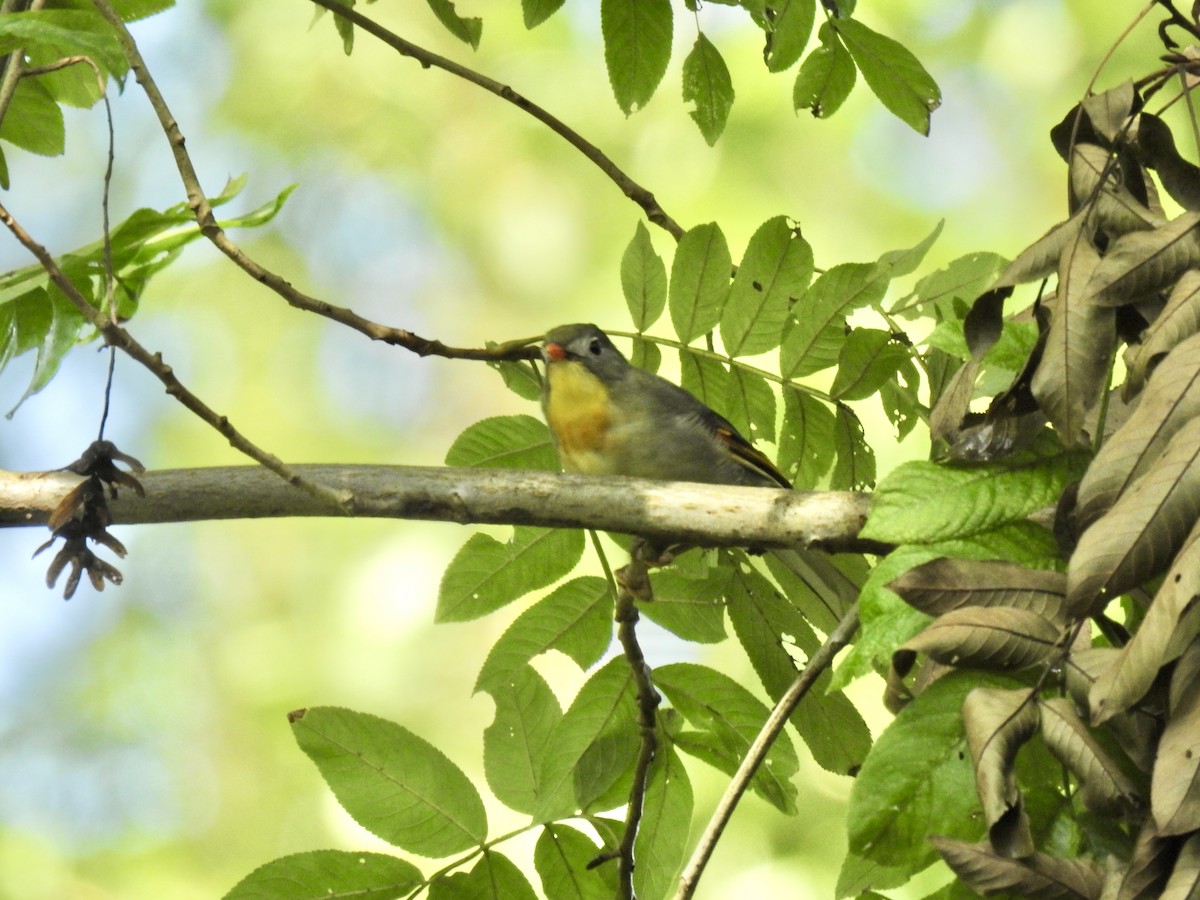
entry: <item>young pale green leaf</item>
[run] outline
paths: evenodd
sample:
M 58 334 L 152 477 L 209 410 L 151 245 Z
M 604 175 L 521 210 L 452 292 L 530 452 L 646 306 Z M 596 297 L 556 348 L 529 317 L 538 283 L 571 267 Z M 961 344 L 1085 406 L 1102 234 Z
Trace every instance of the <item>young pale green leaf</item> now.
M 507 388 L 525 400 L 539 401 L 542 393 L 542 387 L 541 378 L 532 363 L 525 361 L 489 361 L 487 365 L 499 373 Z
M 669 745 L 660 749 L 651 765 L 640 826 L 634 844 L 634 859 L 641 861 L 635 868 L 633 876 L 635 897 L 664 897 L 672 887 L 684 862 L 694 804 L 692 788 L 687 772 L 674 748 Z
M 655 573 L 653 577 L 654 602 L 640 606 L 639 611 L 643 616 L 687 641 L 699 643 L 719 643 L 727 637 L 724 622 L 724 594 L 722 578 L 723 570 L 716 568 L 708 570 L 711 574 L 701 578 L 688 578 L 681 574 L 675 566 Z
M 876 263 L 848 263 L 834 266 L 821 275 L 792 309 L 794 320 L 784 339 L 780 354 L 781 374 L 786 378 L 797 378 L 812 374 L 835 364 L 846 337 L 846 317 L 853 310 L 878 303 L 886 292 L 889 277 L 885 268 Z
M 602 852 L 589 837 L 574 828 L 554 822 L 543 829 L 534 848 L 534 866 L 541 880 L 543 891 L 547 897 L 565 900 L 611 900 L 616 894 L 616 868 L 611 865 L 589 866 Z
M 1200 419 L 1191 419 L 1175 434 L 1148 470 L 1134 481 L 1109 510 L 1084 532 L 1071 556 L 1068 571 L 1067 609 L 1074 615 L 1089 615 L 1120 594 L 1158 575 L 1172 560 L 1200 515 Z
M 556 649 L 567 655 L 584 669 L 597 662 L 612 639 L 612 596 L 606 580 L 593 576 L 582 576 L 566 582 L 518 616 L 491 649 L 477 679 L 475 690 L 492 691 L 505 683 L 532 658 L 550 649 Z
M 61 109 L 45 88 L 35 79 L 26 78 L 18 83 L 0 129 L 0 138 L 32 153 L 45 156 L 56 156 L 62 153 L 65 147 L 65 126 Z
M 672 11 L 669 0 L 601 0 L 601 30 L 604 42 L 606 63 L 611 85 L 619 107 L 627 115 L 643 107 L 652 97 L 665 72 L 670 58 L 673 28 Z
M 724 235 L 716 223 L 709 223 L 691 228 L 679 241 L 672 264 L 668 299 L 668 303 L 672 324 L 680 340 L 686 345 L 718 325 L 729 289 L 732 260 Z
M 522 0 L 522 9 L 524 22 L 526 29 L 532 29 L 548 19 L 563 5 L 564 0 Z
M 487 418 L 471 425 L 456 438 L 446 455 L 446 465 L 468 467 L 526 469 L 559 471 L 559 464 L 548 429 L 541 420 L 525 415 L 516 415 Z
M 44 388 L 58 370 L 64 357 L 79 341 L 85 327 L 90 327 L 76 307 L 65 298 L 57 288 L 52 286 L 48 293 L 44 293 L 46 304 L 45 314 L 34 320 L 28 319 L 18 325 L 25 333 L 17 336 L 17 352 L 20 352 L 20 344 L 38 339 L 36 361 L 31 379 L 24 393 L 10 412 L 9 417 L 27 399 Z M 33 325 L 33 335 L 30 327 L 37 319 L 45 322 L 44 331 Z M 21 312 L 19 304 L 13 304 L 15 313 Z M 4 350 L 0 348 L 0 360 L 5 356 Z
M 292 713 L 289 717 L 298 745 L 313 760 L 344 809 L 365 828 L 391 844 L 425 856 L 439 857 L 461 852 L 482 843 L 487 837 L 487 818 L 479 794 L 466 775 L 438 749 L 401 726 L 378 717 L 334 707 L 319 707 Z
M 537 779 L 541 787 L 540 801 L 533 814 L 534 821 L 545 822 L 571 815 L 586 808 L 632 769 L 639 743 L 635 695 L 636 687 L 627 661 L 618 656 L 592 674 L 558 724 L 545 748 L 543 767 Z
M 430 882 L 428 900 L 537 900 L 537 896 L 525 875 L 509 858 L 490 848 L 482 854 L 479 860 L 469 873 L 460 872 L 436 877 Z
M 799 388 L 791 385 L 785 385 L 783 393 L 784 405 L 784 416 L 780 431 L 778 463 L 780 469 L 799 490 L 813 490 L 831 467 L 835 458 L 834 436 L 836 425 L 836 417 L 826 404 Z
M 929 250 L 939 237 L 944 227 L 945 219 L 938 222 L 927 236 L 913 246 L 884 252 L 878 259 L 878 264 L 881 270 L 881 276 L 890 280 L 910 274 L 918 268 L 924 260 Z
M 427 0 L 428 5 L 445 28 L 455 37 L 470 45 L 473 49 L 477 49 L 481 36 L 483 24 L 481 19 L 477 17 L 463 17 L 456 12 L 454 0 Z
M 649 233 L 644 224 L 639 220 L 633 237 L 622 256 L 620 272 L 622 288 L 635 329 L 645 331 L 660 317 L 666 304 L 667 288 L 667 277 L 664 263 L 654 250 Z
M 793 89 L 793 105 L 796 112 L 806 107 L 816 118 L 826 118 L 833 115 L 845 101 L 855 85 L 857 72 L 854 61 L 831 24 L 826 21 L 819 30 L 820 45 L 811 52 L 801 65 Z
M 833 398 L 844 401 L 862 400 L 877 392 L 884 383 L 895 376 L 900 366 L 911 358 L 912 351 L 907 346 L 892 340 L 891 332 L 875 329 L 857 328 L 850 333 L 840 352 L 837 371 L 830 389 L 830 394 Z
M 941 94 L 937 84 L 912 53 L 897 41 L 876 32 L 857 20 L 849 18 L 836 18 L 830 20 L 840 36 L 867 84 L 887 109 L 919 133 L 928 135 L 931 114 L 941 103 Z
M 919 461 L 902 464 L 890 473 L 876 491 L 868 521 L 861 533 L 863 537 L 890 543 L 928 543 L 977 534 L 1024 518 L 1035 511 L 1054 504 L 1067 484 L 1078 478 L 1083 469 L 1084 459 L 1079 453 L 1052 452 L 1040 456 L 1028 455 L 1015 462 L 989 465 L 955 466 Z
M 925 306 L 932 306 L 945 318 L 957 318 L 954 309 L 956 303 L 965 304 L 972 301 L 994 282 L 1009 262 L 1006 258 L 990 252 L 976 252 L 962 256 L 917 281 L 911 293 L 899 299 L 892 306 L 890 312 L 895 315 L 903 314 L 908 316 L 925 313 Z
M 224 900 L 308 900 L 315 897 L 351 897 L 364 900 L 387 900 L 404 895 L 421 885 L 424 879 L 420 871 L 408 861 L 380 853 L 319 850 L 288 855 L 261 866 L 241 881 L 224 896 Z
M 545 763 L 545 750 L 551 734 L 562 718 L 562 711 L 555 696 L 541 675 L 527 665 L 518 669 L 504 684 L 488 689 L 496 704 L 495 718 L 484 734 L 484 768 L 488 784 L 497 799 L 518 812 L 530 813 L 537 805 L 542 794 L 537 778 Z
M 830 488 L 834 490 L 868 490 L 874 487 L 876 475 L 876 459 L 873 449 L 866 441 L 863 427 L 856 413 L 847 406 L 840 404 L 836 407 L 834 441 L 836 457 L 830 480 Z
M 767 34 L 766 63 L 769 72 L 782 72 L 794 65 L 799 59 L 808 43 L 814 22 L 816 5 L 815 0 L 777 0 L 772 5 L 774 16 L 771 29 Z
M 764 377 L 735 364 L 730 366 L 728 382 L 728 397 L 719 407 L 734 426 L 752 442 L 764 441 L 775 442 L 776 402 L 775 394 Z
M 713 146 L 724 130 L 734 99 L 734 92 L 729 70 L 717 49 L 701 31 L 684 62 L 682 76 L 682 95 L 684 103 L 695 102 L 695 107 L 688 112 L 696 123 L 707 144 Z
M 583 532 L 570 529 L 551 529 L 518 526 L 509 542 L 502 544 L 489 536 L 479 533 L 472 536 L 449 564 L 441 582 L 435 620 L 439 622 L 464 621 L 480 617 L 496 610 L 531 591 L 548 585 L 570 572 L 582 556 L 584 545 Z
M 742 562 L 734 566 L 728 594 L 728 613 L 735 633 L 770 696 L 776 699 L 785 692 L 796 676 L 800 659 L 815 652 L 820 642 L 800 612 L 782 599 L 768 580 L 755 569 Z M 822 768 L 841 774 L 851 773 L 860 765 L 870 746 L 870 733 L 858 712 L 843 694 L 828 694 L 829 676 L 825 673 L 817 681 L 813 689 L 793 713 L 790 719 Z
M 752 236 L 732 284 L 720 321 L 721 337 L 727 352 L 733 357 L 763 353 L 779 345 L 791 304 L 806 291 L 813 271 L 813 254 L 810 246 L 787 222 L 786 216 L 777 216 L 764 223 Z
M 1020 686 L 1009 679 L 972 673 L 952 673 L 932 683 L 902 710 L 877 740 L 852 786 L 847 815 L 850 851 L 886 866 L 903 867 L 909 875 L 922 870 L 937 856 L 926 840 L 930 834 L 964 838 L 978 837 L 980 808 L 973 770 L 962 721 L 962 704 L 968 693 L 978 687 L 1015 688 Z
M 710 739 L 696 755 L 728 774 L 734 773 L 771 711 L 750 692 L 727 676 L 711 668 L 689 663 L 677 663 L 655 668 L 654 684 L 691 726 L 706 734 Z M 799 771 L 799 762 L 789 737 L 781 733 L 751 784 L 758 793 L 782 811 L 795 813 L 796 789 L 790 779 Z M 680 742 L 680 748 L 688 752 L 688 747 Z

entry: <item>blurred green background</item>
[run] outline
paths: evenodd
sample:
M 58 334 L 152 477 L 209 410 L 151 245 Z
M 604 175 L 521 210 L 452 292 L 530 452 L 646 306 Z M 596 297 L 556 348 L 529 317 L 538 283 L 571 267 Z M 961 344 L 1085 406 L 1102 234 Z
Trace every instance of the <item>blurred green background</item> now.
M 491 720 L 491 700 L 470 694 L 479 664 L 516 609 L 471 624 L 431 627 L 439 577 L 469 530 L 419 522 L 277 520 L 116 529 L 129 548 L 124 585 L 96 595 L 86 584 L 68 604 L 42 583 L 48 559 L 28 560 L 44 533 L 15 529 L 0 533 L 0 896 L 26 898 L 206 898 L 220 895 L 256 866 L 282 854 L 326 847 L 381 848 L 340 810 L 290 736 L 286 712 L 319 703 L 347 706 L 397 720 L 439 746 L 481 783 L 481 732 Z M 461 346 L 533 335 L 568 320 L 627 328 L 617 265 L 641 212 L 568 144 L 511 105 L 438 71 L 426 71 L 361 34 L 352 57 L 305 0 L 181 0 L 178 7 L 132 28 L 180 123 L 208 194 L 245 171 L 250 183 L 233 209 L 251 209 L 294 181 L 301 186 L 268 229 L 234 236 L 257 258 L 304 290 L 374 319 Z M 684 226 L 718 220 L 737 258 L 756 226 L 781 212 L 798 220 L 820 266 L 873 259 L 947 224 L 918 276 L 970 250 L 1013 254 L 1065 215 L 1063 169 L 1045 135 L 1083 93 L 1098 62 L 1141 5 L 1057 0 L 863 0 L 856 16 L 914 50 L 941 85 L 944 101 L 924 139 L 885 112 L 860 82 L 844 109 L 828 122 L 791 112 L 791 74 L 770 77 L 761 64 L 761 35 L 734 10 L 707 4 L 696 18 L 677 7 L 674 61 L 649 107 L 626 120 L 611 99 L 594 3 L 574 0 L 534 33 L 523 30 L 518 2 L 459 2 L 458 9 L 486 20 L 478 53 L 449 37 L 421 0 L 385 0 L 361 9 L 410 40 L 472 66 L 537 101 L 598 145 Z M 199 242 L 150 286 L 131 330 L 175 367 L 181 379 L 255 441 L 288 461 L 438 465 L 459 430 L 487 415 L 536 412 L 481 364 L 419 358 L 294 311 Z M 784 818 L 753 797 L 745 801 L 706 875 L 699 896 L 831 896 L 845 843 L 842 815 L 849 782 L 808 766 L 800 818 Z M 12 152 L 9 208 L 40 242 L 61 253 L 98 235 L 104 132 L 100 108 L 68 114 L 68 154 L 49 160 Z M 107 356 L 81 348 L 49 388 L 0 423 L 0 467 L 41 470 L 69 463 L 95 435 Z M 168 399 L 152 377 L 120 359 L 108 436 L 153 469 L 243 462 L 222 440 Z M 117 135 L 113 217 L 183 199 L 166 142 L 133 79 L 114 99 Z M 706 147 L 679 97 L 679 69 L 699 22 L 729 63 L 738 99 L 717 148 Z M 1159 49 L 1148 21 L 1112 57 L 1099 89 L 1152 69 Z M 874 403 L 860 405 L 883 472 L 928 451 L 917 434 L 898 447 Z M 646 627 L 647 654 L 653 665 L 695 657 L 696 651 Z M 24 389 L 33 360 L 21 359 L 0 378 L 0 409 L 11 409 Z M 720 645 L 703 658 L 757 688 L 753 673 L 732 646 Z M 563 699 L 581 682 L 572 665 L 554 657 L 538 663 Z M 707 815 L 723 781 L 696 765 L 698 815 Z M 879 730 L 878 682 L 852 687 Z M 0 237 L 0 269 L 29 263 L 14 240 Z M 494 835 L 522 823 L 500 807 L 489 809 Z M 671 238 L 653 228 L 655 245 L 669 259 Z M 895 896 L 920 896 L 940 875 Z

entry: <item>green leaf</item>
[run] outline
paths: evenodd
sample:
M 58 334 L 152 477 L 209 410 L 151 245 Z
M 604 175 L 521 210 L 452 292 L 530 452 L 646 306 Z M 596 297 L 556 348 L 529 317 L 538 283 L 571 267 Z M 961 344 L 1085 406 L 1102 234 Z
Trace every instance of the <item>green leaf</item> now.
M 850 851 L 885 866 L 903 867 L 909 875 L 921 870 L 938 856 L 926 838 L 931 834 L 977 840 L 984 831 L 976 788 L 972 760 L 963 729 L 961 709 L 965 695 L 978 686 L 1012 688 L 1020 683 L 997 676 L 985 676 L 978 673 L 952 673 L 932 683 L 903 710 L 877 740 L 852 787 L 847 817 Z
M 633 365 L 652 373 L 657 373 L 661 365 L 661 351 L 654 341 L 634 336 L 632 343 L 632 351 L 629 359 Z
M 423 875 L 412 863 L 385 854 L 331 850 L 321 850 L 287 855 L 261 866 L 241 881 L 225 895 L 224 900 L 308 900 L 315 897 L 353 897 L 365 900 L 387 900 L 405 894 L 423 883 Z
M 534 848 L 534 866 L 541 880 L 544 894 L 548 897 L 564 900 L 611 900 L 616 894 L 616 867 L 611 865 L 589 866 L 600 854 L 600 850 L 590 838 L 576 829 L 557 823 L 551 823 L 543 829 Z
M 1054 452 L 1043 455 L 1024 454 L 1018 459 L 1001 464 L 954 466 L 921 461 L 905 463 L 893 470 L 875 492 L 869 518 L 860 536 L 890 543 L 929 543 L 981 533 L 1007 523 L 1022 520 L 1033 512 L 1056 503 L 1066 485 L 1082 476 L 1085 459 L 1078 453 Z
M 936 83 L 913 54 L 895 40 L 877 33 L 859 21 L 847 18 L 838 18 L 831 21 L 868 85 L 887 109 L 915 130 L 924 135 L 928 134 L 931 114 L 941 103 L 941 93 Z
M 767 45 L 765 53 L 767 69 L 771 72 L 780 72 L 789 68 L 798 61 L 808 43 L 814 22 L 816 5 L 814 0 L 776 0 L 772 5 L 775 14 L 772 29 L 768 34 Z
M 672 265 L 668 301 L 672 324 L 680 340 L 686 345 L 711 330 L 718 324 L 729 288 L 732 268 L 732 259 L 724 235 L 716 222 L 693 227 L 678 242 Z
M 487 365 L 499 373 L 505 384 L 508 388 L 523 399 L 534 401 L 540 401 L 542 393 L 542 386 L 541 379 L 533 364 L 527 361 L 489 361 Z
M 545 763 L 538 780 L 542 788 L 541 800 L 533 814 L 534 821 L 545 822 L 571 815 L 586 808 L 632 769 L 639 744 L 635 695 L 636 689 L 628 662 L 618 656 L 598 669 L 583 686 L 554 731 L 544 753 Z
M 682 76 L 682 95 L 684 103 L 695 102 L 695 108 L 689 111 L 689 116 L 695 121 L 708 145 L 713 146 L 724 130 L 734 99 L 734 92 L 729 70 L 717 49 L 701 31 L 684 62 Z
M 362 826 L 390 843 L 416 853 L 437 858 L 460 852 L 482 843 L 487 838 L 487 819 L 480 796 L 465 774 L 438 749 L 401 726 L 378 717 L 334 707 L 316 707 L 289 715 L 297 743 L 316 765 L 344 809 Z
M 911 293 L 897 301 L 891 308 L 891 313 L 908 315 L 925 314 L 925 306 L 933 306 L 944 318 L 952 317 L 955 300 L 966 305 L 971 302 L 988 288 L 1008 264 L 1007 259 L 994 253 L 986 252 L 975 252 L 959 257 L 947 265 L 919 279 Z
M 28 54 L 42 48 L 50 59 L 73 56 L 88 56 L 104 71 L 120 73 L 126 71 L 126 61 L 114 33 L 105 20 L 94 11 L 50 9 L 0 16 L 0 54 L 7 54 L 21 47 Z M 85 67 L 88 78 L 95 82 L 95 76 L 90 67 Z
M 727 382 L 728 397 L 718 406 L 738 431 L 753 442 L 762 441 L 775 442 L 776 402 L 775 394 L 764 377 L 737 365 L 731 365 Z
M 825 118 L 833 115 L 847 99 L 856 82 L 857 72 L 853 59 L 841 41 L 832 25 L 826 21 L 819 30 L 820 46 L 811 52 L 800 67 L 793 89 L 793 107 L 798 112 L 803 108 L 808 108 L 814 117 Z
M 517 526 L 510 542 L 503 544 L 482 533 L 474 534 L 450 563 L 441 582 L 435 620 L 439 622 L 464 621 L 480 617 L 496 610 L 531 591 L 546 586 L 571 571 L 582 556 L 584 541 L 582 532 L 569 529 L 551 529 Z
M 605 47 L 605 59 L 612 88 L 619 107 L 627 115 L 645 106 L 653 95 L 665 72 L 670 58 L 673 28 L 670 0 L 601 0 L 601 29 Z
M 837 372 L 830 388 L 830 394 L 833 398 L 845 401 L 862 400 L 874 394 L 885 382 L 894 377 L 900 366 L 911 359 L 911 350 L 905 345 L 893 340 L 890 332 L 874 329 L 858 328 L 850 333 L 840 353 Z
M 21 352 L 20 343 L 37 339 L 37 358 L 31 379 L 23 395 L 7 416 L 11 417 L 24 401 L 44 388 L 58 370 L 65 355 L 79 342 L 82 330 L 91 327 L 80 312 L 55 286 L 48 292 L 38 289 L 35 295 L 44 299 L 45 307 L 44 314 L 32 321 L 28 317 L 19 327 L 24 333 L 16 338 L 16 352 Z M 44 329 L 39 328 L 33 321 L 44 322 Z M 14 315 L 21 310 L 14 303 Z M 0 360 L 7 354 L 0 349 Z
M 563 4 L 565 0 L 522 0 L 522 9 L 524 22 L 526 29 L 532 29 L 546 20 L 558 10 Z
M 504 684 L 488 689 L 496 704 L 495 718 L 484 734 L 484 767 L 488 784 L 497 799 L 518 812 L 530 813 L 536 807 L 541 795 L 538 777 L 545 763 L 545 750 L 551 734 L 562 718 L 562 711 L 554 694 L 540 674 L 527 665 L 519 669 Z
M 429 900 L 537 900 L 536 895 L 528 880 L 511 860 L 493 849 L 485 851 L 470 873 L 458 872 L 433 879 L 430 883 Z
M 701 578 L 687 578 L 674 567 L 655 573 L 653 577 L 654 602 L 640 606 L 639 611 L 643 616 L 685 640 L 700 643 L 718 643 L 727 637 L 724 624 L 725 608 L 721 584 L 722 570 L 715 568 L 706 570 L 709 574 Z
M 530 416 L 516 415 L 488 418 L 471 425 L 456 438 L 446 455 L 446 465 L 485 468 L 531 469 L 553 471 L 559 471 L 559 464 L 548 429 L 543 422 Z
M 830 489 L 835 490 L 867 490 L 874 487 L 876 474 L 876 461 L 873 449 L 866 441 L 862 424 L 857 415 L 849 407 L 839 404 L 836 409 L 834 439 L 836 458 L 830 480 Z
M 692 788 L 687 772 L 674 748 L 669 745 L 660 749 L 651 765 L 640 826 L 634 843 L 634 858 L 640 862 L 634 869 L 633 878 L 635 896 L 648 898 L 665 896 L 672 887 L 684 862 L 694 804 Z
M 532 658 L 550 649 L 562 651 L 584 670 L 597 662 L 610 643 L 612 636 L 612 595 L 606 580 L 592 576 L 582 576 L 566 582 L 518 616 L 491 649 L 477 679 L 475 690 L 491 691 L 502 685 Z
M 837 418 L 825 403 L 792 385 L 786 385 L 783 392 L 784 416 L 780 432 L 778 464 L 782 472 L 787 475 L 798 490 L 814 490 L 831 467 L 835 458 L 834 437 Z
M 622 288 L 635 328 L 639 331 L 647 330 L 659 317 L 665 308 L 667 292 L 667 277 L 664 263 L 654 250 L 649 233 L 644 224 L 638 221 L 635 234 L 623 254 L 620 271 Z
M 728 594 L 728 613 L 736 635 L 770 696 L 778 700 L 795 679 L 801 660 L 816 651 L 820 642 L 800 613 L 780 597 L 766 577 L 743 562 L 735 564 Z M 827 693 L 830 675 L 824 672 L 790 718 L 820 766 L 835 773 L 848 774 L 860 765 L 870 746 L 870 733 L 858 712 L 844 695 Z
M 797 378 L 809 375 L 835 364 L 846 338 L 846 318 L 853 310 L 878 303 L 886 292 L 889 276 L 887 268 L 877 263 L 847 263 L 832 267 L 819 277 L 792 309 L 794 322 L 785 335 L 780 355 L 782 374 L 785 378 Z
M 0 127 L 0 138 L 32 153 L 45 156 L 55 156 L 61 154 L 65 147 L 65 127 L 61 109 L 45 88 L 35 79 L 26 78 L 19 82 L 13 94 L 9 108 Z
M 678 663 L 657 667 L 654 672 L 654 684 L 689 724 L 710 739 L 700 744 L 693 742 L 690 749 L 679 735 L 679 747 L 716 767 L 727 774 L 733 774 L 770 714 L 770 709 L 746 689 L 729 677 L 711 668 L 689 663 Z M 758 793 L 782 811 L 791 814 L 795 812 L 796 786 L 789 780 L 799 771 L 799 761 L 788 734 L 782 733 L 771 748 L 763 765 L 756 774 L 752 785 Z
M 720 361 L 710 356 L 682 348 L 679 352 L 680 362 L 680 382 L 683 387 L 707 405 L 718 410 L 722 409 L 731 391 L 730 384 L 730 373 Z
M 722 341 L 731 357 L 763 353 L 780 345 L 789 310 L 794 300 L 804 294 L 813 271 L 813 254 L 810 246 L 787 222 L 786 216 L 778 216 L 768 220 L 753 234 L 733 282 L 720 319 Z
M 445 28 L 455 37 L 470 45 L 473 49 L 477 49 L 481 36 L 483 24 L 482 19 L 475 17 L 463 17 L 458 14 L 455 8 L 455 3 L 450 0 L 427 0 L 428 5 Z

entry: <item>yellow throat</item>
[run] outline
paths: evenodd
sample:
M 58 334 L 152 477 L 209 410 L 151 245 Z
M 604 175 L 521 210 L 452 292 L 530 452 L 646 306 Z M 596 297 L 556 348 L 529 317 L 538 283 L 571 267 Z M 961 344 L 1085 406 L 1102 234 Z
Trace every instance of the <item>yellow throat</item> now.
M 612 413 L 607 386 L 581 363 L 562 359 L 549 365 L 547 370 L 548 390 L 545 411 L 548 423 L 555 436 L 560 461 L 565 471 L 589 474 L 612 474 L 605 462 L 603 451 L 612 421 Z

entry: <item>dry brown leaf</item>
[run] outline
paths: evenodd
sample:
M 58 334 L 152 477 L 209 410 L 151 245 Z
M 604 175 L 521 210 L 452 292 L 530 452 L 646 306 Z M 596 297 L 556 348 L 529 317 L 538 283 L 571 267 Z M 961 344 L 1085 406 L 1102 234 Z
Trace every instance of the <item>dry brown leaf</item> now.
M 1200 631 L 1200 605 L 1197 601 L 1200 590 L 1200 525 L 1192 529 L 1175 559 L 1136 633 L 1121 651 L 1114 664 L 1099 675 L 1089 694 L 1089 704 L 1093 722 L 1099 724 L 1130 707 L 1145 695 L 1162 667 L 1180 656 Z
M 1065 698 L 1050 698 L 1040 702 L 1042 734 L 1048 748 L 1078 779 L 1082 802 L 1091 810 L 1101 813 L 1125 812 L 1138 804 L 1138 789 L 1091 734 L 1070 701 Z
M 1200 896 L 1200 832 L 1189 837 L 1181 848 L 1168 882 L 1164 888 L 1159 900 L 1194 900 Z
M 945 613 L 894 652 L 891 666 L 902 677 L 910 671 L 917 654 L 922 653 L 945 665 L 1005 670 L 1017 670 L 1048 660 L 1055 652 L 1062 633 L 1052 622 L 1034 612 L 1006 607 L 968 606 Z
M 1139 832 L 1130 861 L 1123 869 L 1118 869 L 1110 876 L 1117 885 L 1110 889 L 1110 885 L 1105 885 L 1105 898 L 1110 896 L 1118 900 L 1159 900 L 1175 859 L 1177 842 L 1158 835 L 1152 822 L 1147 819 Z
M 989 840 L 996 853 L 1007 858 L 1031 857 L 1035 850 L 1021 794 L 1017 786 L 1013 763 L 1020 748 L 1036 731 L 1039 723 L 1038 706 L 1029 689 L 1010 689 L 975 688 L 966 696 L 962 709 L 965 733 L 972 755 L 978 793 L 988 827 Z
M 1176 346 L 1158 366 L 1143 395 L 1124 423 L 1107 440 L 1089 467 L 1079 486 L 1075 514 L 1080 529 L 1085 529 L 1112 506 L 1133 480 L 1146 471 L 1161 454 L 1169 441 L 1186 423 L 1200 416 L 1200 333 Z
M 1059 285 L 1053 300 L 1042 304 L 1049 317 L 1049 326 L 1041 357 L 1031 380 L 1030 388 L 1040 408 L 1055 428 L 1066 445 L 1075 446 L 1089 443 L 1087 428 L 1089 416 L 1106 389 L 1108 369 L 1116 338 L 1114 309 L 1085 302 L 1087 284 L 1102 259 L 1090 243 L 1081 238 L 1065 247 L 1059 266 Z
M 1187 269 L 1200 265 L 1200 238 L 1196 230 L 1200 222 L 1200 212 L 1187 212 L 1154 230 L 1130 232 L 1119 237 L 1110 246 L 1102 261 L 1095 271 L 1085 292 L 1090 302 L 1107 306 L 1125 305 L 1152 291 L 1164 289 L 1175 282 Z
M 1091 203 L 1093 215 L 1103 231 L 1111 238 L 1133 231 L 1151 229 L 1164 223 L 1162 217 L 1153 213 L 1132 194 L 1119 180 L 1116 165 L 1110 165 L 1110 154 L 1105 148 L 1091 143 L 1077 143 L 1069 175 L 1073 194 L 1080 203 Z M 1104 189 L 1098 189 L 1104 177 Z
M 1066 587 L 1066 574 L 1052 571 L 1031 569 L 1016 563 L 994 560 L 974 560 L 950 557 L 941 557 L 908 570 L 886 586 L 916 609 L 934 616 L 966 606 L 1007 607 L 1029 610 L 1053 621 L 1061 614 Z
M 1114 736 L 1121 748 L 1140 770 L 1147 773 L 1152 769 L 1160 729 L 1158 720 L 1151 711 L 1134 706 L 1129 712 L 1115 716 L 1106 723 L 1106 728 Z M 1069 695 L 1080 709 L 1088 708 L 1090 691 L 1099 677 L 1116 663 L 1121 650 L 1110 647 L 1095 647 L 1082 650 L 1073 650 L 1065 662 L 1064 668 L 1065 684 Z
M 1181 276 L 1172 289 L 1165 305 L 1141 336 L 1141 343 L 1130 346 L 1125 358 L 1127 378 L 1123 391 L 1126 400 L 1142 390 L 1149 375 L 1161 358 L 1182 342 L 1200 331 L 1200 270 L 1190 269 Z
M 1069 562 L 1067 604 L 1067 614 L 1078 617 L 1093 614 L 1121 593 L 1144 582 L 1166 568 L 1200 515 L 1200 418 L 1187 422 L 1172 438 L 1161 455 L 1146 472 L 1136 479 L 1108 511 L 1084 532 Z
M 1061 859 L 1038 853 L 1028 859 L 1018 860 L 1004 858 L 994 853 L 986 842 L 975 844 L 942 837 L 929 837 L 930 841 L 957 876 L 972 889 L 983 894 L 1006 892 L 1032 900 L 1094 900 L 1100 896 L 1104 872 L 1099 864 L 1091 861 Z
M 1159 744 L 1151 784 L 1151 807 L 1160 835 L 1181 835 L 1200 829 L 1200 683 L 1192 680 L 1188 690 L 1184 692 L 1176 709 L 1172 712 Z

